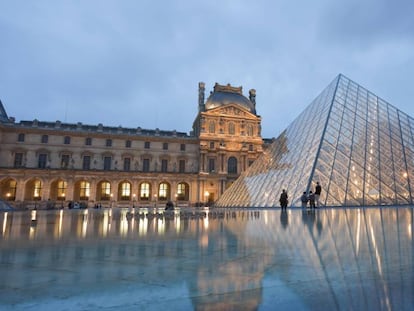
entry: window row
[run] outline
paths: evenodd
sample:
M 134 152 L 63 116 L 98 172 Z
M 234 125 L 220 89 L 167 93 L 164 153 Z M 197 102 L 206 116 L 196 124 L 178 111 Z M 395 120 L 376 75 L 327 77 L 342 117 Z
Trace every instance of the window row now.
M 40 139 L 40 143 L 47 144 L 49 141 L 49 135 L 42 135 Z M 17 139 L 18 142 L 25 142 L 25 134 L 23 133 L 19 133 Z M 67 144 L 65 145 L 71 144 L 71 137 L 69 136 L 64 136 L 63 139 L 63 144 Z M 87 137 L 86 139 L 85 137 L 85 145 L 88 146 L 92 146 L 92 139 L 91 137 Z M 112 139 L 106 139 L 105 142 L 105 146 L 108 147 L 112 147 L 113 141 Z M 151 149 L 151 142 L 149 141 L 145 141 L 144 144 L 144 149 Z M 132 141 L 130 140 L 126 140 L 125 143 L 125 147 L 127 148 L 131 148 L 132 146 Z M 162 149 L 164 150 L 168 150 L 169 148 L 169 143 L 163 143 L 162 145 Z M 180 144 L 180 151 L 185 151 L 186 149 L 186 144 Z
M 253 153 L 254 149 L 254 145 L 253 144 L 249 144 L 243 143 L 242 147 L 244 148 L 248 148 L 248 151 L 252 151 Z M 210 142 L 209 145 L 209 149 L 214 150 L 216 148 L 217 144 L 216 142 Z M 219 144 L 218 142 L 219 147 L 226 147 L 226 144 L 224 142 L 220 142 Z
M 238 162 L 236 157 L 229 157 L 227 161 L 227 173 L 230 174 L 238 174 Z M 216 172 L 216 161 L 217 159 L 213 157 L 209 157 L 208 159 L 207 166 L 207 172 L 212 173 Z M 249 167 L 253 164 L 254 160 L 252 159 L 248 159 L 248 167 Z
M 239 134 L 243 136 L 245 135 L 250 136 L 254 136 L 255 134 L 255 126 L 251 124 L 249 124 L 245 125 L 243 121 L 241 122 L 240 128 L 236 128 L 236 124 L 233 122 L 229 122 L 226 126 L 228 127 L 226 128 L 222 127 L 220 123 L 220 126 L 219 133 L 222 134 L 226 133 L 230 135 L 234 135 Z M 213 134 L 217 132 L 217 122 L 215 121 L 209 121 L 208 124 L 208 133 L 209 133 Z M 203 131 L 205 131 L 205 128 L 203 128 Z
M 69 190 L 68 183 L 64 180 L 60 180 L 52 182 L 49 189 L 50 197 L 46 199 L 43 195 L 44 192 L 42 180 L 36 179 L 27 182 L 24 186 L 24 200 L 30 200 L 37 201 L 50 199 L 60 201 L 70 200 L 101 201 L 165 201 L 169 200 L 182 201 L 189 201 L 190 188 L 188 183 L 182 182 L 178 183 L 176 189 L 171 189 L 170 183 L 166 182 L 160 182 L 155 190 L 150 182 L 141 182 L 134 191 L 130 182 L 124 181 L 117 185 L 117 189 L 113 189 L 111 183 L 107 181 L 102 181 L 97 184 L 94 197 L 92 197 L 92 187 L 90 182 L 85 180 L 76 182 L 74 185 L 72 194 L 68 194 Z M 1 198 L 10 201 L 16 200 L 17 186 L 17 181 L 10 179 L 2 182 L 1 186 Z
M 150 158 L 143 158 L 141 162 L 137 161 L 134 162 L 134 167 L 132 167 L 132 159 L 129 157 L 124 157 L 120 167 L 118 167 L 118 161 L 114 160 L 112 156 L 104 156 L 103 161 L 99 163 L 90 155 L 82 156 L 81 170 L 101 169 L 109 171 L 110 170 L 137 171 L 148 172 L 171 172 L 186 173 L 186 159 L 178 159 L 178 168 L 176 162 L 172 163 L 167 159 L 161 159 L 160 162 L 151 160 Z M 60 157 L 60 165 L 59 169 L 75 169 L 75 164 L 74 159 L 68 154 L 62 154 Z M 49 156 L 47 153 L 39 153 L 37 159 L 37 168 L 45 169 L 46 168 L 51 168 Z M 25 154 L 20 152 L 14 153 L 14 168 L 22 168 L 26 166 Z

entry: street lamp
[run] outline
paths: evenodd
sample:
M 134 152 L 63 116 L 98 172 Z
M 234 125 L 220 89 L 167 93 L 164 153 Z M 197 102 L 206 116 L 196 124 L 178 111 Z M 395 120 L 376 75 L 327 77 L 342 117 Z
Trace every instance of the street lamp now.
M 132 207 L 135 208 L 135 206 L 136 194 L 133 194 L 133 203 Z
M 111 192 L 110 196 L 111 200 L 110 206 L 112 209 L 113 205 L 113 195 Z
M 157 203 L 157 194 L 154 194 L 154 199 L 155 203 L 154 201 L 154 206 L 156 209 Z

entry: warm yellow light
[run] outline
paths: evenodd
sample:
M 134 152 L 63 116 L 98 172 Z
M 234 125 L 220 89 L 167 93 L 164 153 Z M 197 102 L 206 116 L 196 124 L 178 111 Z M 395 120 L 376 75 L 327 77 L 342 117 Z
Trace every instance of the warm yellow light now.
M 209 192 L 207 191 L 206 190 L 204 194 L 206 197 L 209 196 Z

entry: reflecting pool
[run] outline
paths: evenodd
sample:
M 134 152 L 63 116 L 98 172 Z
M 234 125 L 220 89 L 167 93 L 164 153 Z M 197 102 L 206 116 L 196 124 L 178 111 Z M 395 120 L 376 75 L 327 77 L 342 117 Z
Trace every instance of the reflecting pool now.
M 132 212 L 124 209 L 104 209 L 10 212 L 0 212 L 0 310 L 148 310 L 256 310 L 414 310 L 414 279 L 413 208 L 379 208 L 319 209 L 315 211 L 292 209 L 282 213 L 279 209 L 185 209 L 167 213 L 162 210 L 136 209 Z

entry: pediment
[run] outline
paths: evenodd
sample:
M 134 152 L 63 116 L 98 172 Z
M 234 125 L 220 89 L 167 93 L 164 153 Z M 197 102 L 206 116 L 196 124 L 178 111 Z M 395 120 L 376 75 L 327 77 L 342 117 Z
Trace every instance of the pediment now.
M 207 112 L 204 113 L 208 115 L 221 116 L 230 116 L 247 118 L 252 119 L 257 119 L 257 116 L 246 109 L 244 109 L 238 105 L 234 104 L 230 104 L 228 105 L 219 107 L 212 109 Z

